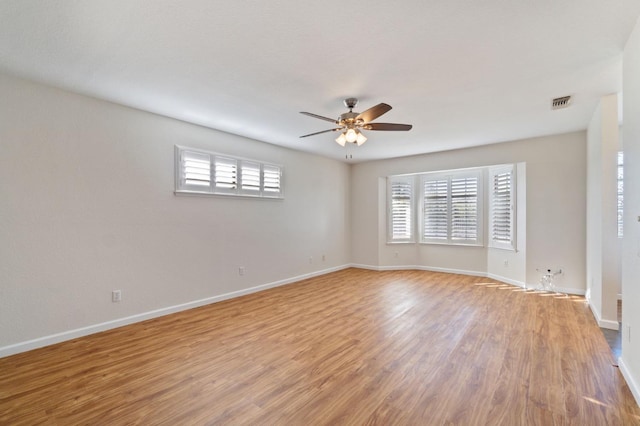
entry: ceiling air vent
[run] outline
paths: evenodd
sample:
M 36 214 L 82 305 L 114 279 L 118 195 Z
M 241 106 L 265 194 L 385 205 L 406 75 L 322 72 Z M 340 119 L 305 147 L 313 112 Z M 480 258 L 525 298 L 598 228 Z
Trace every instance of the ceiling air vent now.
M 570 106 L 571 98 L 571 96 L 566 96 L 562 97 L 556 98 L 552 100 L 551 109 L 554 110 L 566 108 Z

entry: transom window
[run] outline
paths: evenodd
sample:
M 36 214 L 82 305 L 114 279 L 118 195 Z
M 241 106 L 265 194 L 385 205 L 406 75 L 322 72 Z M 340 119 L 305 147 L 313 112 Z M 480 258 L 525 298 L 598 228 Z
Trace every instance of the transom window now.
M 176 193 L 186 193 L 228 195 L 268 198 L 283 198 L 282 181 L 282 167 L 277 165 L 194 149 L 176 146 Z

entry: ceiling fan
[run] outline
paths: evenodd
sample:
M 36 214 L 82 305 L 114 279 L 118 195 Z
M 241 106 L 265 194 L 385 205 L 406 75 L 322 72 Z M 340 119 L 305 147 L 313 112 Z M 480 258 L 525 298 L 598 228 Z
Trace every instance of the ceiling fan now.
M 331 129 L 300 136 L 302 138 L 335 131 L 341 131 L 340 135 L 335 141 L 343 147 L 347 142 L 356 144 L 359 146 L 368 140 L 360 130 L 390 131 L 407 131 L 411 129 L 412 125 L 405 124 L 385 123 L 373 123 L 370 121 L 374 120 L 393 108 L 384 102 L 374 106 L 361 113 L 353 112 L 358 102 L 357 98 L 348 98 L 344 100 L 344 105 L 349 108 L 349 112 L 341 114 L 337 120 L 330 118 L 307 112 L 301 112 L 301 114 L 331 122 L 337 125 L 338 127 Z

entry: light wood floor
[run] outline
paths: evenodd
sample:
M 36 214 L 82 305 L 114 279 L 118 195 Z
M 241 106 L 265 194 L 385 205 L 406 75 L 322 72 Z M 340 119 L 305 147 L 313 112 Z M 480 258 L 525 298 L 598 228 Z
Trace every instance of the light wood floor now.
M 18 355 L 0 359 L 0 425 L 42 424 L 192 424 L 337 425 L 341 424 L 484 425 L 640 425 L 640 411 L 613 360 L 612 355 L 583 298 L 535 293 L 482 278 L 419 271 L 381 272 L 349 269 L 287 286 L 117 329 Z

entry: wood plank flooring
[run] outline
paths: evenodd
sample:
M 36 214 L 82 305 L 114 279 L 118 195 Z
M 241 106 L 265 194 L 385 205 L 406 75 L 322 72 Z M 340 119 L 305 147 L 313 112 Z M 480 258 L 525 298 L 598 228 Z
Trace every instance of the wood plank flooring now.
M 381 272 L 349 269 L 270 290 L 0 359 L 0 425 L 60 424 L 135 424 L 388 425 L 640 425 L 640 411 L 615 364 L 606 342 L 582 297 L 530 292 L 484 278 L 421 271 Z

